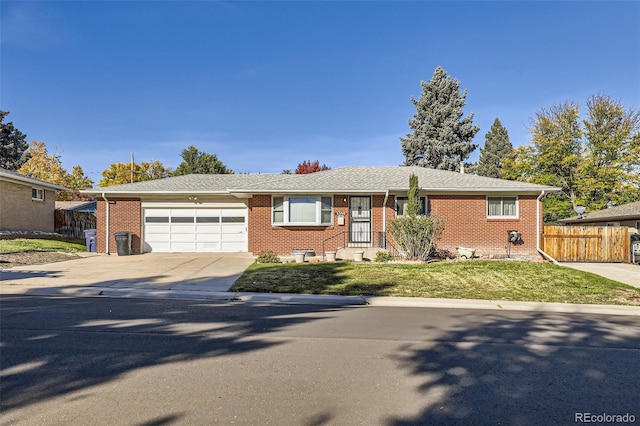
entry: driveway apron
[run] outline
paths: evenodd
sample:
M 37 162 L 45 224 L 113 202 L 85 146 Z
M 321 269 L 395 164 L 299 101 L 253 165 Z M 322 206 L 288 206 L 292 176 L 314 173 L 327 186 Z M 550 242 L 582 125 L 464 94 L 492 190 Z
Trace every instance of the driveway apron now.
M 73 286 L 165 290 L 214 291 L 227 291 L 235 281 L 254 260 L 254 256 L 244 253 L 207 253 L 189 254 L 185 253 L 165 254 L 148 253 L 143 255 L 122 256 L 95 255 L 79 259 L 42 265 L 36 265 L 0 270 L 0 287 L 3 293 L 23 293 L 34 287 L 69 287 Z
M 588 272 L 592 273 L 626 284 L 639 288 L 640 288 L 640 265 L 621 263 L 589 263 L 563 262 L 561 265 Z

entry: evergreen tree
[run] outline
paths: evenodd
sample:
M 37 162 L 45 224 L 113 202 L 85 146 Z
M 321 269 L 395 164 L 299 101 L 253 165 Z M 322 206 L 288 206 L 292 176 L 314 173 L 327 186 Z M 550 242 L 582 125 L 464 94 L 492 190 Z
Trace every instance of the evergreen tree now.
M 12 122 L 4 123 L 5 118 L 10 112 L 0 110 L 0 168 L 12 171 L 16 171 L 29 159 L 28 146 L 26 140 L 26 135 L 15 128 Z
M 473 125 L 473 113 L 463 119 L 462 109 L 466 104 L 467 91 L 460 95 L 460 82 L 450 77 L 439 65 L 435 70 L 432 79 L 428 82 L 421 81 L 422 92 L 419 99 L 410 98 L 416 109 L 413 119 L 409 120 L 409 125 L 413 132 L 400 139 L 405 160 L 405 165 L 414 165 L 431 168 L 455 171 L 459 170 L 460 163 L 466 160 L 477 146 L 471 141 L 480 128 Z
M 182 151 L 181 155 L 183 159 L 182 163 L 178 166 L 173 175 L 173 176 L 192 174 L 233 174 L 233 171 L 229 169 L 221 162 L 215 154 L 210 154 L 199 151 L 195 146 L 189 146 Z
M 411 217 L 422 214 L 422 207 L 419 194 L 418 177 L 412 173 L 409 180 L 409 187 L 407 205 L 407 215 Z
M 513 149 L 513 147 L 509 139 L 508 132 L 502 125 L 499 119 L 496 118 L 489 132 L 485 136 L 485 141 L 484 148 L 480 148 L 481 154 L 477 170 L 478 175 L 495 178 L 501 178 L 502 159 L 506 158 Z

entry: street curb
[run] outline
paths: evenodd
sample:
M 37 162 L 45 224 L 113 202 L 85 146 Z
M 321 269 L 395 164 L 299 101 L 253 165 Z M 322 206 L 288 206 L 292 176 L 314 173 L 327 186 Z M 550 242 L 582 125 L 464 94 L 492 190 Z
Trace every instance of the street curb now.
M 640 316 L 640 307 L 624 305 L 604 305 L 537 302 L 523 302 L 492 300 L 447 299 L 397 297 L 364 297 L 367 304 L 371 306 L 402 307 L 418 307 L 441 308 L 470 309 L 505 311 L 572 313 L 579 313 L 636 316 Z
M 640 307 L 623 305 L 603 305 L 533 302 L 527 302 L 457 299 L 416 298 L 408 297 L 346 296 L 276 293 L 224 292 L 140 289 L 97 287 L 52 288 L 40 287 L 27 288 L 28 292 L 5 292 L 0 285 L 0 294 L 77 297 L 147 298 L 185 300 L 235 301 L 245 303 L 316 305 L 341 307 L 348 306 L 395 307 L 405 307 L 507 311 L 554 313 L 640 316 Z

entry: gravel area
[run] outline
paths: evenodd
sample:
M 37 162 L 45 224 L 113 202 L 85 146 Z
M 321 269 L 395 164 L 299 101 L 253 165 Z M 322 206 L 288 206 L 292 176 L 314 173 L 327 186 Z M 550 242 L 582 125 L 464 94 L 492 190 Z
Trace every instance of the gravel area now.
M 25 266 L 30 265 L 38 265 L 81 258 L 73 253 L 48 252 L 44 251 L 39 252 L 37 251 L 33 252 L 8 253 L 0 254 L 0 269 Z

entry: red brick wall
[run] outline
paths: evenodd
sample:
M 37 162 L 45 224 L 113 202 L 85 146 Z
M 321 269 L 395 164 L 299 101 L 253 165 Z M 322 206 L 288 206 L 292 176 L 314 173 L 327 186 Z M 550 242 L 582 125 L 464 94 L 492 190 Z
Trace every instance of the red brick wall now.
M 456 254 L 456 247 L 465 247 L 477 249 L 476 255 L 506 255 L 507 237 L 507 230 L 517 230 L 522 234 L 523 244 L 511 246 L 511 255 L 537 255 L 536 244 L 536 196 L 518 196 L 519 219 L 486 219 L 486 195 L 430 195 L 428 199 L 430 213 L 445 220 L 445 228 L 441 238 L 437 243 L 437 248 L 446 249 Z
M 521 232 L 524 244 L 511 246 L 511 255 L 537 255 L 536 244 L 536 195 L 520 196 L 518 200 L 519 219 L 486 219 L 486 195 L 428 195 L 429 211 L 434 215 L 445 219 L 445 228 L 442 237 L 437 243 L 437 248 L 449 250 L 456 255 L 456 247 L 462 246 L 476 249 L 478 255 L 506 255 L 507 230 L 515 230 Z M 324 241 L 339 234 L 347 233 L 331 239 L 325 243 L 325 250 L 334 250 L 348 241 L 349 221 L 348 211 L 349 201 L 348 195 L 334 195 L 334 226 L 324 227 L 272 226 L 271 221 L 271 195 L 255 195 L 249 202 L 249 214 L 248 227 L 249 251 L 255 254 L 264 250 L 272 250 L 280 254 L 288 254 L 295 249 L 310 249 L 321 255 Z M 139 199 L 119 199 L 110 201 L 110 252 L 117 252 L 113 233 L 119 231 L 132 231 L 132 252 L 137 253 L 141 252 L 141 238 L 142 233 L 141 204 Z M 372 241 L 378 243 L 377 233 L 382 229 L 384 195 L 373 195 L 372 200 Z M 105 200 L 99 200 L 97 214 L 97 252 L 106 252 L 105 238 Z M 386 206 L 387 226 L 395 218 L 394 197 L 389 195 Z M 337 212 L 345 212 L 345 226 L 337 225 Z
M 110 218 L 109 231 L 109 252 L 114 253 L 118 252 L 114 236 L 114 232 L 127 231 L 132 232 L 132 253 L 141 253 L 141 238 L 142 232 L 141 203 L 139 199 L 118 199 L 109 201 Z M 97 205 L 97 252 L 106 253 L 105 231 L 106 233 L 106 202 L 99 199 Z
M 293 249 L 313 249 L 318 255 L 323 253 L 323 241 L 327 240 L 324 247 L 328 251 L 334 250 L 348 242 L 349 220 L 349 197 L 345 195 L 334 195 L 333 202 L 334 209 L 333 226 L 323 227 L 273 226 L 271 222 L 271 195 L 256 195 L 249 201 L 249 251 L 255 254 L 264 250 L 271 250 L 281 254 L 290 254 Z M 372 200 L 372 240 L 377 243 L 377 232 L 382 230 L 382 219 L 383 215 L 382 206 L 384 199 L 384 195 L 373 195 Z M 387 204 L 387 221 L 392 220 L 394 216 L 393 207 L 393 197 L 389 197 Z M 342 211 L 345 215 L 345 226 L 338 225 L 337 213 Z
M 428 195 L 429 211 L 436 216 L 443 218 L 445 222 L 445 228 L 441 238 L 437 243 L 437 248 L 446 249 L 457 255 L 456 247 L 467 247 L 477 249 L 476 255 L 506 255 L 507 231 L 516 230 L 522 233 L 523 244 L 510 246 L 510 252 L 512 256 L 524 255 L 528 256 L 537 255 L 536 244 L 536 196 L 519 196 L 518 201 L 519 219 L 486 219 L 486 195 Z M 249 251 L 255 254 L 263 250 L 271 250 L 281 254 L 288 254 L 295 249 L 311 249 L 320 254 L 323 248 L 323 241 L 338 234 L 349 231 L 348 202 L 348 195 L 334 195 L 334 226 L 326 227 L 301 227 L 271 226 L 271 195 L 256 195 L 249 202 Z M 373 195 L 372 200 L 372 238 L 374 243 L 378 242 L 377 233 L 382 229 L 384 195 Z M 386 204 L 387 226 L 396 217 L 394 209 L 395 199 L 390 195 Z M 334 250 L 343 244 L 347 235 L 333 238 L 325 243 L 325 250 Z M 338 226 L 336 213 L 340 211 L 346 213 L 344 226 Z

